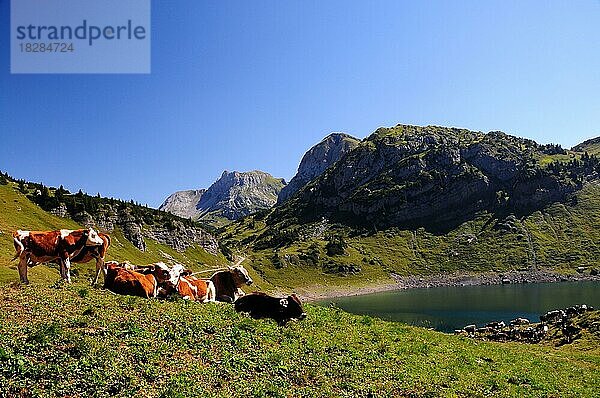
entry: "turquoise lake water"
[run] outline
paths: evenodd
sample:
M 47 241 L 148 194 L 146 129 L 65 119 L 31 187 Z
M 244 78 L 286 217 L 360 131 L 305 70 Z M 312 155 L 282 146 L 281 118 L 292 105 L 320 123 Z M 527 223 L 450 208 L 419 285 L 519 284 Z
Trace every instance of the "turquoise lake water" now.
M 351 313 L 368 315 L 418 326 L 426 327 L 446 332 L 451 332 L 468 324 L 482 325 L 493 320 L 503 320 L 507 322 L 517 317 L 525 317 L 534 322 L 539 321 L 539 315 L 547 311 L 577 304 L 586 304 L 600 308 L 600 282 L 587 281 L 579 282 L 545 283 L 431 288 L 399 290 L 358 296 L 334 298 L 319 302 L 320 306 L 333 304 Z

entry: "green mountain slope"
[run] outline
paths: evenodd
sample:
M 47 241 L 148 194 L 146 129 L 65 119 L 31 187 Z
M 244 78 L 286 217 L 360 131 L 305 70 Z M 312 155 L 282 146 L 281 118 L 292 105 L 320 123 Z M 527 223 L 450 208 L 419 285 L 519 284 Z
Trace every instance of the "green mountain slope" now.
M 393 227 L 412 229 L 423 227 L 430 231 L 445 232 L 470 219 L 479 211 L 487 211 L 502 215 L 513 213 L 520 215 L 528 214 L 551 203 L 561 201 L 570 193 L 580 188 L 583 181 L 600 170 L 600 161 L 595 157 L 580 157 L 573 154 L 566 164 L 563 159 L 568 152 L 555 145 L 540 145 L 531 140 L 512 136 L 499 132 L 482 133 L 462 129 L 431 126 L 398 125 L 394 127 L 378 129 L 271 215 L 274 222 L 289 218 L 301 222 L 317 221 L 322 218 L 372 230 Z
M 393 283 L 396 276 L 437 274 L 452 272 L 556 271 L 570 274 L 577 267 L 597 267 L 600 260 L 600 214 L 599 158 L 582 152 L 566 151 L 558 145 L 541 145 L 529 140 L 497 132 L 485 134 L 462 129 L 398 125 L 393 128 L 380 128 L 281 206 L 269 211 L 257 213 L 221 230 L 221 239 L 227 246 L 245 253 L 252 261 L 257 272 L 275 285 L 304 288 L 314 291 L 334 286 L 372 285 Z
M 573 151 L 582 152 L 586 152 L 591 155 L 594 154 L 600 154 L 600 137 L 596 137 L 585 141 L 579 144 L 572 148 Z
M 600 262 L 600 184 L 591 181 L 578 191 L 565 203 L 554 203 L 527 216 L 498 218 L 493 214 L 484 211 L 445 234 L 435 234 L 424 229 L 408 230 L 389 228 L 383 231 L 363 233 L 342 225 L 322 222 L 300 224 L 268 223 L 266 215 L 253 215 L 227 228 L 221 237 L 229 247 L 236 247 L 248 256 L 257 272 L 276 285 L 305 288 L 316 291 L 327 286 L 350 286 L 393 283 L 392 275 L 426 275 L 453 272 L 471 272 L 521 270 L 552 270 L 570 274 L 577 267 L 597 267 Z
M 0 284 L 18 281 L 18 274 L 16 270 L 16 261 L 10 261 L 14 254 L 11 232 L 17 229 L 38 230 L 50 230 L 64 228 L 76 229 L 83 227 L 70 219 L 55 216 L 43 210 L 18 191 L 15 182 L 0 186 Z M 111 233 L 112 243 L 107 255 L 108 260 L 130 261 L 139 264 L 161 261 L 169 263 L 175 261 L 183 263 L 196 270 L 226 264 L 227 260 L 220 254 L 214 255 L 209 253 L 201 247 L 193 246 L 182 252 L 177 251 L 167 245 L 159 243 L 150 239 L 145 238 L 146 251 L 141 251 L 125 238 L 120 228 Z M 45 265 L 39 265 L 30 270 L 32 283 L 50 283 L 59 279 L 58 271 Z M 74 274 L 84 278 L 90 278 L 95 264 L 91 263 L 74 266 Z

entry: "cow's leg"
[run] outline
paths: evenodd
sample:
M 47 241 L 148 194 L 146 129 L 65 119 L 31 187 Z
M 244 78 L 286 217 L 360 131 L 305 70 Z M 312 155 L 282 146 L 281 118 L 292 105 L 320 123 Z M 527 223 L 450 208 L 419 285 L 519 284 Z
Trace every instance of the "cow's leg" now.
M 92 286 L 93 286 L 97 283 L 101 271 L 104 271 L 104 276 L 106 276 L 106 271 L 104 268 L 104 258 L 100 257 L 96 258 L 96 273 L 94 278 L 92 282 Z
M 65 259 L 61 258 L 61 276 L 67 283 L 71 283 L 70 272 L 70 260 L 68 256 L 67 255 Z
M 209 302 L 215 302 L 216 300 L 216 293 L 214 285 L 212 282 L 213 281 L 208 281 L 207 284 L 207 290 L 205 300 L 203 301 L 204 303 Z
M 28 284 L 29 282 L 27 276 L 27 268 L 28 259 L 26 254 L 25 253 L 21 253 L 19 260 L 18 269 L 20 278 L 20 282 L 24 284 Z

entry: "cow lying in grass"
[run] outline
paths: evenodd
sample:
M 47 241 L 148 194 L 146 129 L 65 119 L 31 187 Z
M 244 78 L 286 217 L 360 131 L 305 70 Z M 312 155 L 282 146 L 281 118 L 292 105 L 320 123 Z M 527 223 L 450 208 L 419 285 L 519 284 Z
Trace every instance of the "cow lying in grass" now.
M 232 303 L 245 294 L 241 288 L 243 285 L 251 285 L 253 281 L 244 267 L 240 265 L 234 265 L 236 266 L 231 266 L 226 270 L 216 272 L 210 277 L 210 281 L 214 284 L 216 295 L 216 300 L 224 302 Z
M 247 313 L 254 319 L 267 318 L 274 319 L 280 327 L 284 325 L 291 319 L 303 319 L 307 316 L 303 309 L 301 303 L 297 296 L 294 294 L 285 298 L 281 298 L 273 297 L 261 292 L 255 292 L 236 299 L 234 306 L 237 312 Z
M 167 265 L 161 262 L 142 267 L 138 267 L 127 263 L 120 264 L 114 261 L 105 263 L 105 279 L 104 288 L 112 291 L 117 294 L 132 295 L 147 298 L 157 297 L 160 288 L 165 289 L 175 289 L 179 281 L 183 268 L 182 266 L 169 268 Z
M 199 301 L 204 303 L 209 302 L 215 302 L 216 294 L 214 284 L 209 280 L 200 279 L 192 275 L 191 271 L 188 270 L 182 270 L 180 279 L 175 287 L 168 289 L 162 289 L 158 292 L 160 296 L 168 296 L 176 292 L 180 296 L 184 299 L 188 299 L 194 301 Z M 183 267 L 178 264 L 173 267 L 179 266 L 183 269 Z
M 183 298 L 195 301 L 208 302 L 215 301 L 215 291 L 213 283 L 209 280 L 199 279 L 191 275 L 191 271 L 187 270 L 180 264 L 169 267 L 161 262 L 143 266 L 138 266 L 127 263 L 120 264 L 114 261 L 107 263 L 104 287 L 116 293 L 139 296 L 147 298 L 156 297 L 168 297 L 176 293 Z

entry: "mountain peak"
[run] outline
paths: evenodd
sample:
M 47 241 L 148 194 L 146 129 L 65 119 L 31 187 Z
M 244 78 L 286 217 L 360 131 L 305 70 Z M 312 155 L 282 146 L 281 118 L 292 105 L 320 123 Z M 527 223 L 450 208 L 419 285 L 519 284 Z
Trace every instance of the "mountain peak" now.
M 278 204 L 285 202 L 290 197 L 311 181 L 319 176 L 329 167 L 341 158 L 345 154 L 355 148 L 360 142 L 360 140 L 348 134 L 341 132 L 332 132 L 307 151 L 300 162 L 297 173 L 281 191 L 277 200 Z
M 189 217 L 212 220 L 226 219 L 234 220 L 258 210 L 269 208 L 275 204 L 279 192 L 285 184 L 285 180 L 273 177 L 268 173 L 258 170 L 244 172 L 224 170 L 219 178 L 207 189 L 177 192 L 169 196 L 159 209 Z

